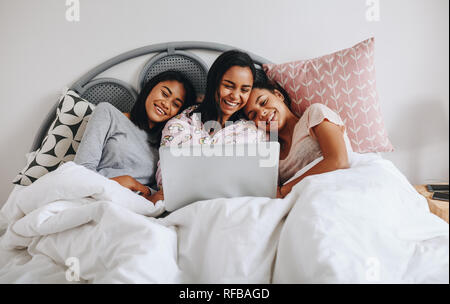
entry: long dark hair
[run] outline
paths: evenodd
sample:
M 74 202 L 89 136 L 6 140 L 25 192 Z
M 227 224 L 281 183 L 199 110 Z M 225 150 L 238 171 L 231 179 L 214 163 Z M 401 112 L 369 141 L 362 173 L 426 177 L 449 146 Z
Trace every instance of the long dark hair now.
M 165 81 L 176 81 L 182 84 L 185 90 L 185 95 L 184 102 L 178 113 L 179 113 L 188 107 L 194 104 L 196 100 L 196 92 L 194 87 L 190 81 L 181 72 L 169 70 L 159 74 L 150 79 L 144 86 L 139 94 L 135 103 L 130 113 L 130 120 L 141 129 L 146 131 L 149 135 L 150 142 L 152 146 L 159 147 L 162 131 L 167 121 L 158 123 L 152 128 L 149 127 L 149 121 L 146 109 L 146 99 L 154 87 L 159 83 Z
M 216 97 L 218 93 L 218 89 L 223 76 L 231 67 L 235 66 L 246 67 L 250 68 L 254 81 L 256 78 L 256 71 L 254 63 L 248 54 L 237 50 L 231 50 L 223 53 L 216 59 L 210 68 L 208 73 L 204 99 L 200 105 L 191 115 L 195 113 L 200 113 L 202 123 L 209 121 L 217 121 L 220 117 L 221 114 L 219 105 L 216 101 Z M 239 110 L 231 116 L 229 120 L 233 122 L 243 117 L 242 110 Z
M 291 109 L 291 99 L 289 95 L 285 89 L 276 82 L 275 81 L 265 80 L 257 80 L 259 81 L 255 81 L 253 85 L 253 89 L 265 89 L 269 91 L 273 94 L 275 93 L 275 90 L 277 90 L 282 94 L 284 98 L 284 103 L 289 107 L 287 108 Z

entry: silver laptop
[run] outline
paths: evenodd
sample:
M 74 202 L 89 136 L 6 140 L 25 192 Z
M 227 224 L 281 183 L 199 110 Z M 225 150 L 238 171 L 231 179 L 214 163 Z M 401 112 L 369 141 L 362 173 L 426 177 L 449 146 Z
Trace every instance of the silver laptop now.
M 277 192 L 278 166 L 280 146 L 278 142 L 262 142 L 253 144 L 219 145 L 198 145 L 163 147 L 159 148 L 165 207 L 167 211 L 172 211 L 197 201 L 218 198 L 228 198 L 246 196 L 266 197 L 275 198 Z

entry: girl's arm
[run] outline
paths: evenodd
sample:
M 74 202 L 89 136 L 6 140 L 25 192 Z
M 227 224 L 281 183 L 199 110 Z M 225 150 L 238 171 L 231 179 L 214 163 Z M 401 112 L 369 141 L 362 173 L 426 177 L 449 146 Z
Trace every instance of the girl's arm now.
M 89 120 L 82 138 L 77 150 L 74 160 L 74 162 L 96 172 L 102 156 L 103 148 L 105 144 L 111 124 L 111 116 L 107 105 L 100 103 L 95 109 Z
M 295 185 L 307 176 L 317 174 L 333 171 L 339 169 L 344 169 L 349 168 L 347 149 L 344 139 L 344 134 L 340 126 L 337 125 L 326 120 L 311 129 L 318 141 L 323 156 L 323 160 L 318 163 L 313 167 L 302 175 L 283 186 L 279 187 L 277 197 L 284 198 L 291 191 L 294 185 Z

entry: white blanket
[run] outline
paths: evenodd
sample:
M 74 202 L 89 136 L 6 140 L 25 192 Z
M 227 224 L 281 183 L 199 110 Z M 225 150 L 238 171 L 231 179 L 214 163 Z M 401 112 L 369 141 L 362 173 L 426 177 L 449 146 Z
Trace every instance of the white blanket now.
M 196 202 L 178 210 L 163 218 L 154 218 L 165 210 L 162 200 L 155 205 L 114 182 L 73 163 L 68 163 L 41 178 L 31 185 L 13 192 L 1 210 L 8 228 L 0 240 L 0 282 L 63 283 L 79 282 L 112 283 L 308 283 L 385 283 L 448 282 L 449 275 L 448 224 L 429 212 L 426 200 L 419 195 L 392 163 L 375 155 L 353 155 L 351 168 L 305 178 L 285 199 L 273 199 L 258 197 L 244 197 Z

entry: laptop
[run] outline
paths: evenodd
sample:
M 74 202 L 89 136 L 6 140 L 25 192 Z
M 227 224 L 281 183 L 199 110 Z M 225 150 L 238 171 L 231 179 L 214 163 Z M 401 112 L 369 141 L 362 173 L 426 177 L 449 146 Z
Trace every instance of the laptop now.
M 275 198 L 277 193 L 278 177 L 278 167 L 280 148 L 279 142 L 261 142 L 252 144 L 208 145 L 189 145 L 162 147 L 159 148 L 165 207 L 167 211 L 173 211 L 196 201 L 220 198 L 228 198 L 246 196 L 266 197 Z

